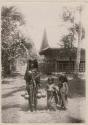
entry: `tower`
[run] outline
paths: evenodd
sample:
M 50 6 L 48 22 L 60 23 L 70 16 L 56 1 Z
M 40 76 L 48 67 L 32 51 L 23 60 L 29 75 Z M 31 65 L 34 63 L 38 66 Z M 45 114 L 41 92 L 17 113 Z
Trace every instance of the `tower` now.
M 44 30 L 44 33 L 42 43 L 40 48 L 40 52 L 50 47 L 48 42 L 46 30 Z

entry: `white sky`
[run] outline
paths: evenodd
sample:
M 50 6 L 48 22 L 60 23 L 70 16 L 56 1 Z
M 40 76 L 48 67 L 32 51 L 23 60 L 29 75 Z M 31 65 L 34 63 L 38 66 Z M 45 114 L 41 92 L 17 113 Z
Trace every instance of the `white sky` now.
M 5 3 L 2 5 L 15 5 L 18 9 L 24 16 L 26 23 L 24 27 L 22 28 L 21 29 L 23 33 L 32 39 L 34 43 L 37 50 L 39 51 L 41 44 L 43 36 L 44 29 L 46 29 L 48 40 L 50 44 L 54 46 L 58 42 L 60 41 L 62 35 L 68 32 L 67 27 L 69 27 L 68 23 L 63 23 L 61 18 L 63 7 L 67 6 L 72 8 L 73 7 L 78 6 L 80 5 L 76 3 L 76 5 L 68 3 L 67 4 L 65 3 L 62 4 L 58 2 L 29 2 L 21 3 L 23 2 L 19 3 L 18 2 L 13 3 L 9 2 L 10 3 Z M 86 27 L 86 23 L 84 22 L 87 18 L 85 14 L 87 11 L 86 4 L 83 8 L 82 17 L 82 22 L 85 29 Z M 81 45 L 84 49 L 85 45 L 85 39 L 84 39 Z

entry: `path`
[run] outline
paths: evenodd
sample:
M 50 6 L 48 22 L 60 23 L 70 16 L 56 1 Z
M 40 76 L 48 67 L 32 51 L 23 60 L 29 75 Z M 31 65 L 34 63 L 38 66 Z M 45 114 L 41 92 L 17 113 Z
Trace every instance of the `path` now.
M 85 99 L 84 97 L 70 98 L 68 101 L 68 109 L 65 111 L 58 110 L 56 111 L 47 111 L 46 108 L 46 98 L 38 99 L 38 111 L 36 112 L 30 112 L 28 109 L 28 101 L 24 99 L 21 95 L 24 92 L 25 88 L 25 82 L 23 78 L 23 76 L 19 75 L 18 76 L 10 78 L 4 79 L 4 81 L 2 85 L 2 122 L 7 123 L 30 123 L 34 122 L 41 123 L 58 123 L 62 122 L 60 123 L 66 122 L 64 123 L 74 122 L 78 122 L 76 123 L 83 122 L 84 120 L 85 115 L 84 117 L 85 112 L 84 111 L 85 103 Z

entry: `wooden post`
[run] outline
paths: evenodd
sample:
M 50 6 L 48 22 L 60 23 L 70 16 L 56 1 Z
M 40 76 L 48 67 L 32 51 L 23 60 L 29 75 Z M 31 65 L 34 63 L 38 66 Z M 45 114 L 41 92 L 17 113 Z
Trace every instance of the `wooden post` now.
M 57 61 L 56 59 L 55 66 L 55 70 L 57 73 Z

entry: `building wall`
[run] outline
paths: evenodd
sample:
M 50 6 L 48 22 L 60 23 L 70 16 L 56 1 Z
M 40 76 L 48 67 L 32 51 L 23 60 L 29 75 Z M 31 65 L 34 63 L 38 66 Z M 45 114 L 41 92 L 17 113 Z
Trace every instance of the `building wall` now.
M 52 49 L 45 51 L 46 52 L 42 54 L 45 56 L 45 59 L 42 64 L 40 62 L 40 68 L 41 66 L 40 71 L 41 71 L 45 73 L 58 72 L 74 72 L 75 68 L 76 58 L 77 49 L 75 47 L 75 50 L 74 48 L 72 52 L 72 50 L 66 51 L 63 49 L 56 49 L 58 50 Z M 81 51 L 80 55 L 81 53 L 80 61 L 81 59 L 79 67 L 79 72 L 85 72 L 85 50 L 81 50 Z
M 70 72 L 74 72 L 75 66 L 75 62 L 73 61 L 58 61 L 52 60 L 54 61 L 48 61 L 38 64 L 41 66 L 39 68 L 41 72 L 48 74 L 54 72 L 65 72 L 69 73 Z M 85 72 L 85 61 L 81 61 L 80 64 L 79 72 Z

